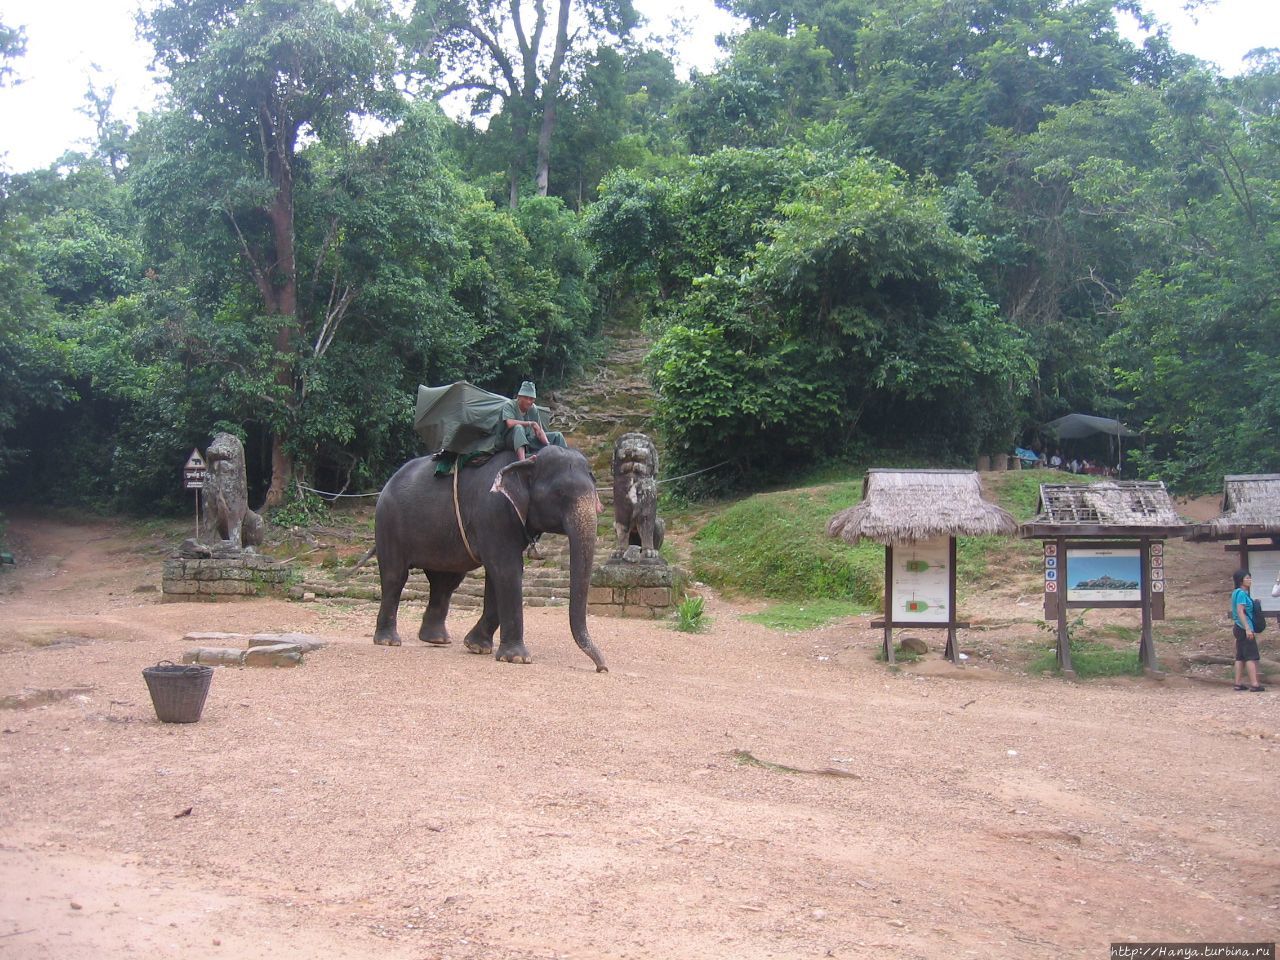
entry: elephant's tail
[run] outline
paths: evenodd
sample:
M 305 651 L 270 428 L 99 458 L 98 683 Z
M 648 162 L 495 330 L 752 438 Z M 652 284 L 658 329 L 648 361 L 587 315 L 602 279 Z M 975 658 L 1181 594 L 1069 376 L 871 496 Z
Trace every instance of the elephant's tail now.
M 340 579 L 346 579 L 352 576 L 364 566 L 376 553 L 376 544 L 370 547 L 366 553 L 354 566 L 338 575 Z

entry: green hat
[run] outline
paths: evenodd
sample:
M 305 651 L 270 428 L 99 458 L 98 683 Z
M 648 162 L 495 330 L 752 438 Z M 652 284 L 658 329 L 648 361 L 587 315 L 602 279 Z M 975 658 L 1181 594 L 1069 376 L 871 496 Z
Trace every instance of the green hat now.
M 528 397 L 536 399 L 536 391 L 533 382 L 528 380 L 524 380 L 518 392 L 517 396 L 522 397 Z

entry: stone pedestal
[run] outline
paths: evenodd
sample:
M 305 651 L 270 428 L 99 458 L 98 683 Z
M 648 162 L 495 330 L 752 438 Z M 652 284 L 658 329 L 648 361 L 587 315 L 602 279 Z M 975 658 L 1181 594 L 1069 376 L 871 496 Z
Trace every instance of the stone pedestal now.
M 661 560 L 633 562 L 617 559 L 613 559 L 595 568 L 592 574 L 588 602 L 588 612 L 595 615 L 652 619 L 662 618 L 672 613 L 681 601 L 687 579 L 683 571 Z
M 277 594 L 286 595 L 292 579 L 290 565 L 277 563 L 261 555 L 245 553 L 233 558 L 224 559 L 173 557 L 164 563 L 162 586 L 162 599 L 166 601 L 211 601 Z

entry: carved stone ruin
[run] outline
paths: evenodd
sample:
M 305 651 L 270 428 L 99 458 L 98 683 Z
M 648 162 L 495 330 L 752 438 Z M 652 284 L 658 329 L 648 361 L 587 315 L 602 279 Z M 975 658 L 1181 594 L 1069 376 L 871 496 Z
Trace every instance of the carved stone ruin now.
M 205 455 L 208 473 L 203 493 L 206 511 L 212 536 L 216 536 L 220 542 L 212 547 L 228 545 L 237 552 L 242 549 L 251 551 L 263 542 L 264 524 L 262 517 L 248 507 L 248 494 L 244 452 L 241 441 L 231 433 L 216 434 Z
M 594 615 L 654 619 L 670 615 L 679 603 L 687 577 L 683 571 L 669 565 L 659 554 L 665 533 L 665 523 L 657 515 L 657 494 L 658 452 L 652 440 L 642 433 L 626 433 L 616 441 L 612 462 L 614 525 L 617 542 L 610 559 L 593 571 L 587 609 Z
M 655 445 L 645 433 L 626 433 L 616 441 L 612 460 L 614 527 L 618 542 L 611 558 L 631 563 L 666 564 L 659 554 L 665 531 L 665 524 L 657 515 L 657 493 L 658 453 Z
M 254 549 L 263 542 L 265 527 L 262 517 L 248 507 L 248 490 L 243 446 L 237 437 L 226 432 L 215 435 L 205 454 L 208 472 L 202 492 L 208 530 L 201 539 L 188 538 L 165 564 L 162 579 L 163 600 L 179 601 L 235 599 L 272 593 L 286 593 L 290 585 L 289 566 L 258 555 Z

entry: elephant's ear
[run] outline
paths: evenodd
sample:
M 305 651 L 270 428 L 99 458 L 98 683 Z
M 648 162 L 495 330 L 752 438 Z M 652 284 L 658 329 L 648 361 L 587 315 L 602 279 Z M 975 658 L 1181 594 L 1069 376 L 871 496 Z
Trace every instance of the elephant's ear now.
M 519 460 L 510 464 L 498 471 L 490 491 L 502 494 L 511 502 L 522 524 L 526 523 L 530 498 L 530 490 L 533 470 L 535 466 L 536 456 L 530 456 L 523 460 Z

